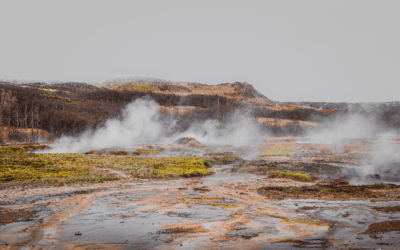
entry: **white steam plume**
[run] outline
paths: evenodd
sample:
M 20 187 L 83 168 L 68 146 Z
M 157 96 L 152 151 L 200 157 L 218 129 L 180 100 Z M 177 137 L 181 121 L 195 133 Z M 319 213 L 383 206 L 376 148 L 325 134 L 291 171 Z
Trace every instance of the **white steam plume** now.
M 251 111 L 241 111 L 237 110 L 227 118 L 224 125 L 217 120 L 208 120 L 203 124 L 201 126 L 197 125 L 192 126 L 188 131 L 179 135 L 179 137 L 192 137 L 205 144 L 220 145 L 224 145 L 228 144 L 234 147 L 255 146 L 261 141 L 259 139 L 267 135 L 261 131 L 260 125 L 251 118 Z
M 218 145 L 224 145 L 229 144 L 234 147 L 252 146 L 256 146 L 260 138 L 264 136 L 261 131 L 260 125 L 251 119 L 251 115 L 249 111 L 245 112 L 237 111 L 226 118 L 224 126 L 218 120 L 208 120 L 203 123 L 193 123 L 189 129 L 185 132 L 172 134 L 171 133 L 177 125 L 177 120 L 170 117 L 166 119 L 160 116 L 159 105 L 149 98 L 143 98 L 135 101 L 127 105 L 123 110 L 119 118 L 110 119 L 93 131 L 89 130 L 77 137 L 69 136 L 65 136 L 57 140 L 52 147 L 39 153 L 83 153 L 92 150 L 108 148 L 120 148 L 129 147 L 134 144 L 147 143 L 171 143 L 175 140 L 181 137 L 192 137 L 205 144 Z
M 87 131 L 78 137 L 67 136 L 63 137 L 56 141 L 53 148 L 43 151 L 43 153 L 82 153 L 90 150 L 117 147 L 127 147 L 135 143 L 141 143 L 158 140 L 161 135 L 162 129 L 161 123 L 159 121 L 159 107 L 157 103 L 152 100 L 144 98 L 145 99 L 139 99 L 127 105 L 122 111 L 121 117 L 107 120 L 103 125 L 99 127 L 94 131 Z
M 373 152 L 373 156 L 364 160 L 362 164 L 358 166 L 347 166 L 347 167 L 344 173 L 350 177 L 350 182 L 353 184 L 366 184 L 386 182 L 396 183 L 400 183 L 400 153 L 399 135 L 393 132 L 387 132 L 386 134 L 380 135 L 374 143 L 372 151 Z
M 328 123 L 325 122 L 324 127 L 317 131 L 313 131 L 306 134 L 307 142 L 315 144 L 333 144 L 343 142 L 344 139 L 354 139 L 369 138 L 378 132 L 379 127 L 374 117 L 368 117 L 358 114 L 354 114 L 352 115 L 348 115 L 342 116 Z

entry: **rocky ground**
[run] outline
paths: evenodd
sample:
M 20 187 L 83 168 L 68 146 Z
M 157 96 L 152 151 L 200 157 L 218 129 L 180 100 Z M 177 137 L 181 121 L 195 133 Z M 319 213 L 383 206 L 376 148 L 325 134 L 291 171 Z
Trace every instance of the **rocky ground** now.
M 88 154 L 117 154 L 140 155 L 140 150 L 153 150 L 161 153 L 155 157 L 183 154 L 200 156 L 215 161 L 206 166 L 215 173 L 201 177 L 147 178 L 138 178 L 118 170 L 113 170 L 121 177 L 117 180 L 93 184 L 78 184 L 55 187 L 26 187 L 14 186 L 0 191 L 0 248 L 5 249 L 183 249 L 295 249 L 299 248 L 328 249 L 397 249 L 400 245 L 399 235 L 400 227 L 400 182 L 392 177 L 395 170 L 379 169 L 374 172 L 365 173 L 362 179 L 366 182 L 354 184 L 354 178 L 364 172 L 357 171 L 377 156 L 378 139 L 355 140 L 329 145 L 307 143 L 304 138 L 264 138 L 253 146 L 237 148 L 231 145 L 219 147 L 203 144 L 192 139 L 184 139 L 170 145 L 135 145 L 131 148 L 92 151 Z M 394 139 L 389 141 L 392 147 L 398 147 L 399 141 Z M 395 160 L 390 166 L 398 166 Z

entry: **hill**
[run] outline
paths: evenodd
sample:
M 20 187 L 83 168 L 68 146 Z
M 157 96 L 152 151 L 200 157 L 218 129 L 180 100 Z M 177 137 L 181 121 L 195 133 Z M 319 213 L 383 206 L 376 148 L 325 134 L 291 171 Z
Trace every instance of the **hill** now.
M 332 110 L 296 104 L 279 102 L 271 100 L 259 92 L 251 85 L 245 82 L 226 83 L 215 85 L 209 85 L 196 83 L 161 81 L 156 79 L 149 82 L 133 81 L 109 81 L 99 85 L 75 82 L 49 84 L 43 83 L 29 83 L 17 84 L 6 82 L 0 83 L 0 92 L 9 94 L 16 99 L 9 107 L 0 109 L 3 118 L 0 125 L 12 128 L 23 129 L 40 129 L 49 133 L 53 139 L 61 136 L 78 134 L 89 128 L 94 128 L 106 120 L 119 116 L 122 108 L 134 100 L 148 96 L 160 105 L 162 117 L 174 116 L 179 118 L 177 130 L 184 130 L 194 122 L 203 122 L 209 119 L 216 119 L 224 124 L 226 117 L 236 110 L 250 110 L 253 118 L 273 118 L 274 122 L 260 122 L 279 134 L 286 132 L 283 125 L 288 123 L 279 123 L 279 119 L 317 123 L 336 112 Z M 293 123 L 299 131 L 304 128 L 297 123 Z M 17 137 L 10 135 L 11 140 L 20 140 Z M 297 130 L 291 127 L 292 132 Z

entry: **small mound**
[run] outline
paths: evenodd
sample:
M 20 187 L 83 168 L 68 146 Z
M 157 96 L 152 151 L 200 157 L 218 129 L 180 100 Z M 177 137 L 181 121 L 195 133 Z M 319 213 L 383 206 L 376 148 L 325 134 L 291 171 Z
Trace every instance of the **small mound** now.
M 350 185 L 348 181 L 344 179 L 337 178 L 333 180 L 327 179 L 326 178 L 325 182 L 327 185 L 342 186 L 348 186 Z
M 110 150 L 108 153 L 112 155 L 129 155 L 129 153 L 123 150 Z
M 200 142 L 195 139 L 191 137 L 182 137 L 184 138 L 180 138 L 173 142 L 175 143 L 172 144 L 185 145 L 192 146 L 196 146 L 203 145 Z

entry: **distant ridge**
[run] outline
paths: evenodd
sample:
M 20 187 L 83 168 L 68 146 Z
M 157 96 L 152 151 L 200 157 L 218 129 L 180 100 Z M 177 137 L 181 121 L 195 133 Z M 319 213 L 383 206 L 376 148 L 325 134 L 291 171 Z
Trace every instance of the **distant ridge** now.
M 120 75 L 115 77 L 114 77 L 103 82 L 104 85 L 106 85 L 110 83 L 137 83 L 141 82 L 156 83 L 174 83 L 173 81 L 169 81 L 162 79 L 154 77 L 147 76 L 143 76 L 125 75 Z

